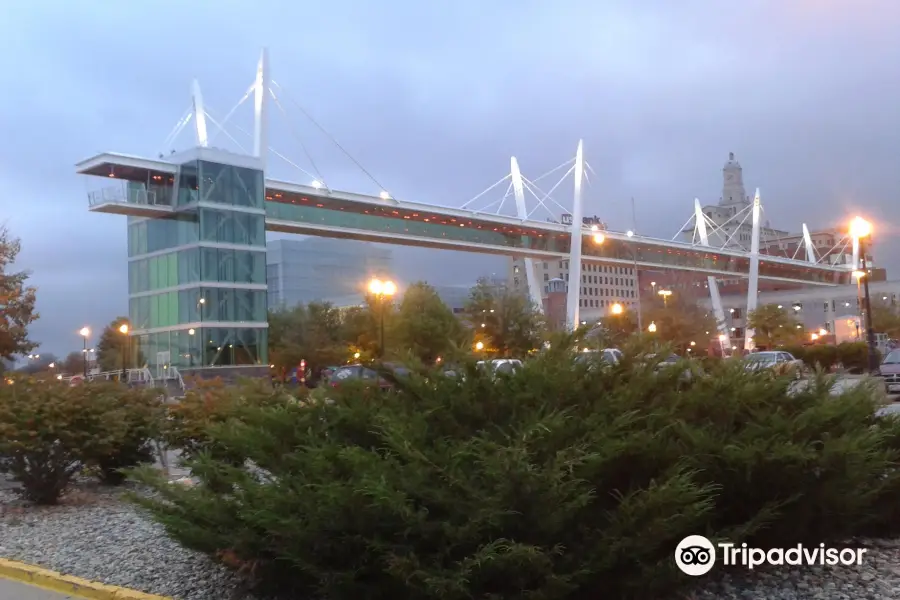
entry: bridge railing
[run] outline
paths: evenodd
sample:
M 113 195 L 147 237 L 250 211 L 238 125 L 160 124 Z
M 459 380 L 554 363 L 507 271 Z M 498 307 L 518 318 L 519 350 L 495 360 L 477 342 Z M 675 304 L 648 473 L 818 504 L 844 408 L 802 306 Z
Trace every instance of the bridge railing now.
M 157 201 L 157 196 L 155 191 L 137 188 L 129 185 L 124 181 L 117 185 L 112 185 L 96 190 L 88 192 L 89 207 L 93 207 L 110 203 L 118 203 L 133 204 L 151 206 L 166 206 Z

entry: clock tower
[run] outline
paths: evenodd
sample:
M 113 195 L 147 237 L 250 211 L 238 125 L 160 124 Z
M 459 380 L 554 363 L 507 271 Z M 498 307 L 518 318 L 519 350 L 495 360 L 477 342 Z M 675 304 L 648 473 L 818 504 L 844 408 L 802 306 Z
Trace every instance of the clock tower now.
M 742 175 L 742 168 L 735 158 L 734 154 L 732 151 L 723 169 L 723 187 L 720 205 L 744 205 L 749 202 L 744 187 Z

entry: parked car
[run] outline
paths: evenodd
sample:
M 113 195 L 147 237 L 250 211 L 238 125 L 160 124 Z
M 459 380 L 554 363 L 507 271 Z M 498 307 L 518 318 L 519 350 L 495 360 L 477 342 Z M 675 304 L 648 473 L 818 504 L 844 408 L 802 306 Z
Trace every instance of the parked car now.
M 614 348 L 607 348 L 599 351 L 593 350 L 579 353 L 575 358 L 576 363 L 593 363 L 593 361 L 599 361 L 608 365 L 615 365 L 622 361 L 624 357 L 623 353 L 619 350 Z
M 346 382 L 360 380 L 384 390 L 392 389 L 393 384 L 380 375 L 375 370 L 359 364 L 341 367 L 335 370 L 328 379 L 329 385 L 333 388 L 338 388 L 341 384 Z M 411 372 L 404 367 L 388 364 L 383 365 L 397 376 L 405 376 Z
M 686 359 L 676 354 L 671 354 L 667 356 L 654 354 L 651 354 L 646 357 L 647 363 L 644 364 L 653 364 L 654 372 L 657 373 L 664 369 L 669 368 L 685 361 Z M 693 377 L 693 371 L 689 368 L 683 371 L 680 379 L 683 381 L 690 381 Z
M 779 351 L 765 351 L 748 354 L 744 359 L 745 363 L 745 368 L 749 371 L 755 371 L 769 369 L 780 375 L 793 371 L 799 379 L 805 369 L 805 366 L 802 360 L 797 359 L 791 354 L 787 352 L 778 350 Z
M 879 372 L 884 382 L 886 392 L 890 394 L 900 393 L 900 349 L 893 349 L 883 359 L 879 369 Z
M 477 367 L 482 369 L 486 368 L 490 368 L 493 373 L 500 373 L 511 374 L 513 373 L 522 367 L 522 361 L 517 359 L 494 359 L 485 361 L 484 360 L 476 362 Z

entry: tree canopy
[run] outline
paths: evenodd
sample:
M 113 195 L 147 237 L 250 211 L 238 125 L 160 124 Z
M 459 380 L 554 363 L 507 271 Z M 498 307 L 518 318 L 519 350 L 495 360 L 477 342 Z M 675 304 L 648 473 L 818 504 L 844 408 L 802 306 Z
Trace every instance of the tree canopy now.
M 0 226 L 0 358 L 11 360 L 14 356 L 26 354 L 39 346 L 28 338 L 28 326 L 40 316 L 35 312 L 36 288 L 26 285 L 30 274 L 26 271 L 12 272 L 12 267 L 21 249 L 21 241 L 10 234 L 7 228 Z
M 754 330 L 754 342 L 757 347 L 764 348 L 772 348 L 780 346 L 802 343 L 805 335 L 801 322 L 786 310 L 774 304 L 765 304 L 747 314 L 747 327 Z
M 716 323 L 709 310 L 690 300 L 673 295 L 666 303 L 656 298 L 650 298 L 643 301 L 641 307 L 642 335 L 648 336 L 660 342 L 669 344 L 679 352 L 685 352 L 690 348 L 706 348 L 710 339 L 716 336 Z M 622 344 L 627 337 L 638 332 L 637 309 L 628 309 L 617 315 L 610 315 L 602 320 L 602 328 L 607 334 L 608 342 L 612 345 Z M 655 326 L 655 331 L 650 331 L 651 324 Z
M 521 357 L 533 349 L 540 347 L 543 340 L 545 325 L 542 313 L 533 305 L 526 294 L 513 291 L 505 287 L 495 286 L 485 279 L 480 279 L 471 290 L 469 299 L 464 308 L 464 318 L 474 332 L 475 341 L 483 343 L 485 353 L 503 356 Z
M 432 363 L 454 347 L 462 345 L 465 335 L 461 324 L 452 311 L 441 299 L 431 286 L 423 282 L 418 282 L 408 287 L 398 308 L 395 332 L 396 342 L 424 363 Z
M 900 338 L 900 311 L 897 306 L 893 305 L 879 304 L 873 304 L 872 309 L 872 321 L 875 332 L 880 333 L 886 333 L 890 338 L 895 339 Z
M 121 331 L 122 325 L 130 327 L 130 323 L 127 317 L 119 316 L 112 320 L 103 330 L 97 345 L 97 361 L 100 371 L 104 372 L 135 368 L 144 362 L 140 357 L 134 358 L 131 347 L 132 341 L 129 335 Z

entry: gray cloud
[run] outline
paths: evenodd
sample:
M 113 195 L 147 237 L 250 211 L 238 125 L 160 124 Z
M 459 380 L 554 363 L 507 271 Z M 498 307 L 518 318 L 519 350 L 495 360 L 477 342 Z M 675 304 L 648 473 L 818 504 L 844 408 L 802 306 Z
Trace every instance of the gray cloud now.
M 396 197 L 457 206 L 503 176 L 514 153 L 530 178 L 570 158 L 580 137 L 595 173 L 587 193 L 588 211 L 604 216 L 615 228 L 631 227 L 630 197 L 635 197 L 640 230 L 669 238 L 689 214 L 693 196 L 712 203 L 718 199 L 722 164 L 729 151 L 738 153 L 748 186 L 761 188 L 767 218 L 776 226 L 796 230 L 805 220 L 812 228 L 834 226 L 858 211 L 878 219 L 877 258 L 890 266 L 900 255 L 894 210 L 900 183 L 896 168 L 899 88 L 891 75 L 900 67 L 900 4 L 889 0 L 722 3 L 711 0 L 620 2 L 460 1 L 447 3 L 333 1 L 328 3 L 162 0 L 121 3 L 79 3 L 46 0 L 0 6 L 0 108 L 0 215 L 25 242 L 20 264 L 33 270 L 42 316 L 33 331 L 46 350 L 62 354 L 79 343 L 75 331 L 86 322 L 97 328 L 126 311 L 125 225 L 121 218 L 87 214 L 86 192 L 103 184 L 74 177 L 72 163 L 104 149 L 153 156 L 188 104 L 190 79 L 199 77 L 210 109 L 222 116 L 251 84 L 260 45 L 269 45 L 274 77 L 289 93 L 282 99 L 291 119 L 272 110 L 272 145 L 309 170 L 293 129 L 310 149 L 331 187 L 373 192 L 378 189 L 291 105 L 290 97 L 302 104 Z M 499 260 L 470 256 L 397 249 L 399 278 L 458 283 L 503 267 Z M 306 175 L 273 158 L 271 175 L 304 182 Z M 234 124 L 250 129 L 249 103 L 234 116 Z M 570 202 L 571 185 L 560 188 L 559 201 Z M 179 148 L 191 142 L 186 132 L 179 140 Z

